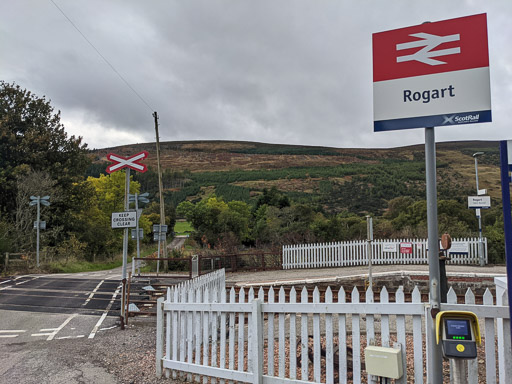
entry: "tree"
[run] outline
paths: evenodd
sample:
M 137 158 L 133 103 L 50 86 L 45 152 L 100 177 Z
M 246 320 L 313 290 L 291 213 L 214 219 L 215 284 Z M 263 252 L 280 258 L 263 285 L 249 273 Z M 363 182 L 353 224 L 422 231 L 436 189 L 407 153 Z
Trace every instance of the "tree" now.
M 88 190 L 88 193 L 82 196 L 80 209 L 75 210 L 73 220 L 75 224 L 76 234 L 78 241 L 85 242 L 88 246 L 87 255 L 91 260 L 95 260 L 97 256 L 108 256 L 120 251 L 122 244 L 123 231 L 119 230 L 113 230 L 111 227 L 111 216 L 113 212 L 119 212 L 124 211 L 125 179 L 125 172 L 115 172 L 110 175 L 102 175 L 98 178 L 89 177 L 82 187 L 82 190 Z M 140 185 L 132 180 L 130 183 L 130 193 L 139 193 Z M 149 222 L 143 219 L 141 227 L 145 227 L 145 233 L 148 233 Z
M 33 171 L 25 175 L 21 175 L 17 177 L 16 187 L 17 193 L 16 200 L 15 223 L 10 235 L 12 245 L 19 251 L 31 251 L 35 249 L 35 239 L 33 225 L 36 218 L 36 206 L 29 206 L 30 196 L 51 196 L 51 203 L 58 202 L 61 198 L 62 194 L 59 189 L 55 187 L 56 182 L 45 172 L 40 171 L 38 172 Z M 60 226 L 49 225 L 46 230 L 41 232 L 42 245 L 45 239 L 52 238 L 56 238 L 61 230 Z M 51 223 L 50 215 L 51 209 L 41 204 L 41 220 Z
M 182 201 L 176 208 L 176 213 L 178 217 L 190 219 L 192 213 L 194 209 L 194 204 L 189 201 Z
M 15 84 L 11 84 L 0 81 L 0 210 L 7 216 L 9 221 L 15 221 L 17 186 L 17 178 L 28 175 L 32 172 L 44 172 L 55 182 L 54 187 L 60 190 L 63 195 L 61 200 L 51 207 L 54 214 L 54 225 L 66 227 L 69 211 L 76 207 L 71 206 L 71 197 L 76 191 L 74 184 L 81 181 L 84 173 L 90 161 L 88 157 L 86 144 L 82 144 L 82 138 L 73 136 L 68 137 L 60 120 L 60 111 L 56 113 L 48 100 L 37 96 Z
M 280 208 L 289 207 L 290 203 L 289 198 L 278 190 L 274 185 L 270 190 L 266 188 L 263 190 L 263 194 L 258 198 L 256 205 L 256 209 L 263 205 L 274 206 Z

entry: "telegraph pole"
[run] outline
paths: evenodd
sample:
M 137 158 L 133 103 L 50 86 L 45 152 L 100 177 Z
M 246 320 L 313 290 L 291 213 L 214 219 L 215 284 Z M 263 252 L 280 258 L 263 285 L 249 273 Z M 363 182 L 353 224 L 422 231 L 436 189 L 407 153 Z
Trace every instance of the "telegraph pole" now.
M 160 227 L 165 224 L 165 205 L 163 197 L 163 192 L 162 173 L 160 157 L 160 148 L 158 124 L 158 115 L 156 111 L 153 114 L 155 127 L 156 137 L 157 168 L 158 172 L 159 188 L 160 215 Z M 164 257 L 167 257 L 166 240 L 164 237 L 163 252 Z M 158 256 L 160 259 L 160 242 L 162 241 L 160 237 L 160 229 L 159 232 L 159 238 L 158 242 L 159 246 L 159 252 Z M 165 260 L 164 265 L 164 269 L 167 270 L 168 263 Z

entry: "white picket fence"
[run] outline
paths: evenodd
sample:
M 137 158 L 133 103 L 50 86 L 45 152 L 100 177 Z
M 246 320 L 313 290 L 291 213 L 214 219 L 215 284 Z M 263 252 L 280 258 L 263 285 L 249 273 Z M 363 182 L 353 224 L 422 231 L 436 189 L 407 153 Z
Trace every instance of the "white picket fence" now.
M 424 383 L 427 375 L 428 358 L 425 351 L 425 322 L 428 305 L 422 302 L 418 287 L 412 292 L 410 302 L 405 302 L 406 295 L 401 288 L 390 294 L 385 287 L 379 292 L 379 303 L 374 302 L 374 293 L 368 290 L 364 301 L 360 301 L 360 292 L 354 287 L 348 302 L 343 287 L 334 292 L 328 287 L 322 300 L 318 288 L 313 291 L 311 302 L 306 287 L 299 293 L 292 288 L 287 298 L 283 288 L 279 289 L 277 302 L 272 286 L 266 294 L 263 288 L 236 291 L 232 288 L 227 295 L 225 289 L 187 289 L 183 286 L 177 289 L 169 289 L 165 297 L 158 300 L 156 369 L 157 375 L 206 383 L 211 376 L 211 383 L 230 381 L 261 383 L 356 383 L 369 382 L 364 368 L 363 353 L 364 347 L 372 343 L 376 345 L 400 347 L 402 351 L 404 374 L 396 383 Z M 457 298 L 454 291 L 450 289 L 447 304 L 442 305 L 442 310 L 469 310 L 475 312 L 481 320 L 482 337 L 485 341 L 478 359 L 468 363 L 468 384 L 478 383 L 478 364 L 485 375 L 486 383 L 496 383 L 497 368 L 505 373 L 506 360 L 510 357 L 510 324 L 508 307 L 494 305 L 494 299 L 489 289 L 485 292 L 483 305 L 474 305 L 474 294 L 468 289 L 464 304 L 456 304 Z M 496 352 L 497 346 L 505 353 L 499 354 L 497 366 Z M 507 303 L 506 293 L 497 301 Z M 506 383 L 510 377 L 500 377 L 500 383 Z M 496 327 L 501 337 L 497 344 Z
M 336 267 L 368 265 L 367 240 L 355 241 L 309 244 L 283 245 L 283 269 L 319 268 L 326 267 Z M 400 239 L 398 240 L 375 240 L 371 242 L 372 252 L 372 264 L 428 264 L 427 239 Z M 453 243 L 458 244 L 467 245 L 468 253 L 448 253 L 450 260 L 446 263 L 453 264 L 479 264 L 478 251 L 479 238 L 454 239 Z M 412 244 L 411 253 L 400 253 L 400 244 Z M 483 245 L 486 265 L 488 261 L 487 254 L 487 238 L 483 238 Z

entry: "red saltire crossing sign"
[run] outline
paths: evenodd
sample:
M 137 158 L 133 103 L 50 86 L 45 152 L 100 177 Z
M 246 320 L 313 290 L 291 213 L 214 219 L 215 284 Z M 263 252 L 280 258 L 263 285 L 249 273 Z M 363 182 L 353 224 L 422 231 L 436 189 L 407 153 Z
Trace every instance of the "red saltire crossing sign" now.
M 138 162 L 148 157 L 148 151 L 144 151 L 129 157 L 125 157 L 110 153 L 107 155 L 107 159 L 112 162 L 114 162 L 114 164 L 109 165 L 105 171 L 110 174 L 116 171 L 120 170 L 124 168 L 129 168 L 141 172 L 147 172 L 147 167 L 145 164 L 141 164 Z

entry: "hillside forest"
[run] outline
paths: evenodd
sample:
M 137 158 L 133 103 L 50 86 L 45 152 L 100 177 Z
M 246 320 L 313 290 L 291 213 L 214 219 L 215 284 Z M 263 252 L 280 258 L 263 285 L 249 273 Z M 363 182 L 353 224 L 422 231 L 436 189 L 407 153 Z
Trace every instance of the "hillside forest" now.
M 161 142 L 166 221 L 172 228 L 177 220 L 189 222 L 193 229 L 186 247 L 194 252 L 213 250 L 221 252 L 252 248 L 266 249 L 286 244 L 364 239 L 366 235 L 366 215 L 374 217 L 375 238 L 427 238 L 424 151 L 423 145 L 386 149 L 348 149 L 223 141 Z M 0 82 L 0 252 L 31 252 L 35 250 L 35 208 L 29 205 L 30 196 L 50 196 L 50 205 L 41 207 L 41 218 L 47 222 L 47 229 L 41 232 L 41 245 L 48 267 L 75 261 L 102 262 L 115 259 L 122 251 L 122 231 L 111 229 L 111 213 L 123 211 L 125 173 L 121 171 L 107 175 L 106 155 L 111 152 L 126 157 L 145 150 L 151 154 L 145 162 L 150 169 L 145 173 L 131 172 L 130 193 L 150 193 L 150 202 L 143 207 L 140 225 L 144 230 L 143 243 L 150 248 L 153 243 L 152 225 L 159 223 L 158 180 L 154 142 L 111 148 L 89 149 L 80 137 L 68 136 L 60 119 L 60 112 L 53 109 L 50 101 L 16 85 Z M 439 231 L 457 237 L 477 236 L 478 224 L 474 211 L 467 208 L 467 196 L 475 194 L 474 152 L 485 152 L 479 159 L 480 188 L 487 188 L 492 199 L 492 208 L 483 211 L 483 234 L 488 238 L 490 263 L 504 263 L 504 241 L 499 174 L 498 142 L 437 143 L 437 168 Z M 184 251 L 174 253 L 183 257 Z M 135 248 L 131 240 L 130 252 Z

